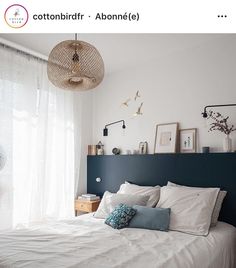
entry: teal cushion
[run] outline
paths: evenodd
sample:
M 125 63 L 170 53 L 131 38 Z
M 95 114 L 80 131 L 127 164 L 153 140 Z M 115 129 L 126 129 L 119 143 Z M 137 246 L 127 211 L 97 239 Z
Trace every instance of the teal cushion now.
M 105 223 L 115 229 L 120 229 L 125 227 L 128 226 L 129 223 L 131 219 L 132 219 L 136 212 L 137 211 L 133 208 L 124 204 L 120 204 L 109 214 L 110 215 L 106 218 Z
M 136 228 L 149 229 L 154 230 L 167 231 L 169 227 L 170 217 L 170 208 L 153 208 L 136 205 L 132 207 L 137 211 L 135 215 L 130 222 L 129 225 L 130 228 Z

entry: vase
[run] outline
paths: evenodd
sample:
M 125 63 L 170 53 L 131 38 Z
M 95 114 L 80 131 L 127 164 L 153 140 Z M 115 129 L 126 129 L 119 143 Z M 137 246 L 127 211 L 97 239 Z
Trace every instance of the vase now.
M 223 151 L 226 152 L 231 152 L 232 150 L 232 139 L 228 136 L 230 135 L 226 135 L 223 140 Z

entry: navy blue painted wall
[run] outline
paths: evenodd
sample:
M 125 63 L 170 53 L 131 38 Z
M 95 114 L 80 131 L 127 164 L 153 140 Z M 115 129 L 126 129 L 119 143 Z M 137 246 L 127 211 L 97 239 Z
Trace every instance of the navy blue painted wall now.
M 123 155 L 115 156 L 111 155 L 99 156 L 88 156 L 87 175 L 87 189 L 89 193 L 93 193 L 101 195 L 107 190 L 111 192 L 116 192 L 121 184 L 126 180 L 141 185 L 166 185 L 168 180 L 183 185 L 199 187 L 219 187 L 229 192 L 224 201 L 220 219 L 236 226 L 236 153 L 220 153 L 200 154 L 196 153 L 194 154 L 166 154 L 144 155 Z M 97 177 L 100 177 L 102 181 L 99 183 L 95 182 Z

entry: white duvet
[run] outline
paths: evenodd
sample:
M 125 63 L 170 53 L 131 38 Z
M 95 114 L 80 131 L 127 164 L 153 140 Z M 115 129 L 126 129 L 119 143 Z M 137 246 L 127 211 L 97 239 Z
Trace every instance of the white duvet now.
M 162 267 L 173 268 L 236 268 L 236 228 L 225 223 L 218 223 L 216 227 L 212 228 L 207 237 L 195 236 L 173 231 L 165 232 L 137 229 L 129 229 L 115 230 L 103 223 L 105 221 L 93 218 L 90 214 L 78 217 L 74 220 L 63 222 L 49 223 L 46 225 L 35 226 L 30 228 L 0 233 L 0 268 L 11 267 L 49 268 L 53 267 L 104 268 L 120 267 L 137 268 L 158 268 Z

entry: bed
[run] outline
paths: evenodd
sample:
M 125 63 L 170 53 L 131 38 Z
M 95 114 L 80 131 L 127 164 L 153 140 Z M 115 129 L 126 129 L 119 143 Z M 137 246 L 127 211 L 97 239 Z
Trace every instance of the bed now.
M 119 230 L 115 230 L 104 224 L 104 220 L 94 218 L 92 214 L 80 216 L 73 220 L 61 222 L 52 222 L 45 225 L 34 226 L 30 228 L 6 232 L 0 234 L 0 267 L 28 267 L 32 268 L 43 267 L 70 267 L 91 268 L 99 267 L 106 268 L 119 267 L 140 268 L 147 267 L 196 268 L 220 268 L 227 267 L 232 268 L 236 267 L 236 230 L 233 226 L 223 222 L 219 222 L 216 227 L 211 228 L 209 235 L 207 237 L 197 236 L 172 231 L 166 232 L 127 228 Z
M 95 267 L 108 268 L 118 267 L 163 268 L 236 268 L 236 208 L 235 204 L 236 196 L 236 185 L 235 172 L 236 154 L 191 154 L 187 155 L 181 154 L 171 154 L 173 155 L 119 156 L 102 156 L 88 157 L 88 191 L 102 195 L 107 189 L 115 193 L 118 189 L 120 184 L 127 180 L 142 185 L 165 185 L 169 179 L 176 183 L 192 186 L 211 187 L 220 187 L 228 192 L 221 211 L 220 220 L 216 226 L 211 228 L 208 236 L 198 236 L 175 231 L 165 232 L 133 228 L 125 228 L 117 231 L 104 223 L 104 219 L 97 219 L 91 214 L 84 215 L 70 220 L 58 222 L 49 222 L 43 225 L 33 226 L 29 228 L 10 231 L 0 232 L 0 268 L 19 267 L 28 267 L 32 268 L 43 267 L 70 267 L 91 268 Z M 97 180 L 98 176 L 102 180 Z

